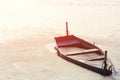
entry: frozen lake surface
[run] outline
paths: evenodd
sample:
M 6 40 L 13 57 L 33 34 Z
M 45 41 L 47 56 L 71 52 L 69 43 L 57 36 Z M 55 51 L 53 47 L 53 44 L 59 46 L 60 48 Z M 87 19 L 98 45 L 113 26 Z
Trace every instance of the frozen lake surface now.
M 5 2 L 6 0 L 2 1 L 0 1 L 1 17 L 0 22 L 1 20 L 0 27 L 0 79 L 3 80 L 89 80 L 119 80 L 120 78 L 120 55 L 119 53 L 120 47 L 120 1 L 118 0 L 109 0 L 104 1 L 104 0 L 100 1 L 96 0 L 88 1 L 90 0 L 54 0 L 48 1 L 50 0 L 41 1 L 43 0 L 35 1 L 32 0 L 28 1 L 23 1 L 25 0 L 17 1 L 13 0 L 7 3 Z M 70 34 L 73 34 L 88 41 L 92 43 L 95 42 L 98 46 L 104 50 L 108 50 L 108 55 L 112 60 L 116 70 L 117 71 L 110 76 L 102 76 L 98 74 L 85 69 L 68 62 L 62 59 L 55 54 L 54 47 L 54 37 L 62 35 L 65 35 L 65 22 L 68 21 L 69 23 L 69 28 Z

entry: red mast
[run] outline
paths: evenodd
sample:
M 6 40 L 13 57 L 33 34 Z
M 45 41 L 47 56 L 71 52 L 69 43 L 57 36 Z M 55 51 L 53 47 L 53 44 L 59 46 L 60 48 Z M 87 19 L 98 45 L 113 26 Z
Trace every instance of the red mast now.
M 69 36 L 68 31 L 68 22 L 66 22 L 66 36 Z

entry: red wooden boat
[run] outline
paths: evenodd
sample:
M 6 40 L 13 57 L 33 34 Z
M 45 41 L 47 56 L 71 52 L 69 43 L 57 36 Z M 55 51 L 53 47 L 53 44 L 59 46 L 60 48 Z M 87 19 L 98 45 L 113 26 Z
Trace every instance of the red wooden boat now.
M 98 47 L 93 44 L 90 43 L 84 40 L 73 35 L 69 35 L 68 32 L 68 24 L 66 21 L 66 36 L 61 36 L 55 37 L 56 44 L 57 46 L 55 48 L 57 51 L 58 56 L 62 57 L 64 59 L 73 63 L 82 67 L 90 70 L 100 74 L 103 75 L 111 75 L 112 73 L 112 64 L 109 58 L 107 58 L 107 51 L 104 52 Z

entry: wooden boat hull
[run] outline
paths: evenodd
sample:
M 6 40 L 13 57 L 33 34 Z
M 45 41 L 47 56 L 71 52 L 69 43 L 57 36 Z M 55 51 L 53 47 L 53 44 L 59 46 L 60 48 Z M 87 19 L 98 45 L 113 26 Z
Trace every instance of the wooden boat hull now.
M 91 49 L 95 48 L 99 50 L 96 52 L 100 55 L 104 55 L 104 54 L 101 49 L 90 43 L 86 41 L 72 35 L 70 36 L 57 37 L 55 38 L 57 45 L 58 46 L 54 48 L 56 49 L 58 56 L 59 56 L 64 59 L 73 63 L 82 67 L 90 70 L 100 74 L 103 75 L 111 75 L 112 73 L 111 65 L 108 67 L 111 69 L 106 69 L 93 66 L 88 64 L 81 61 L 79 61 L 75 59 L 71 58 L 67 56 L 59 50 L 59 48 L 64 47 L 75 47 L 73 46 L 80 48 L 81 47 L 87 49 Z M 78 54 L 80 53 L 76 53 L 74 55 Z M 88 52 L 84 52 L 82 53 L 86 53 Z
M 90 70 L 100 74 L 103 75 L 108 75 L 112 74 L 112 65 L 111 60 L 109 64 L 108 60 L 109 61 L 107 57 L 107 51 L 105 51 L 105 53 L 99 48 L 93 44 L 92 44 L 88 42 L 73 35 L 69 35 L 68 26 L 68 22 L 66 22 L 66 36 L 55 37 L 55 42 L 56 40 L 57 47 L 54 48 L 58 51 L 57 52 L 58 56 L 62 57 L 62 58 L 75 64 Z M 63 51 L 65 50 L 63 49 L 69 50 L 67 51 Z M 72 50 L 71 47 L 74 47 Z M 86 57 L 84 56 L 81 55 L 86 55 Z M 83 62 L 84 60 L 86 62 Z M 96 61 L 97 63 L 94 62 Z M 90 63 L 95 63 L 93 64 Z M 91 56 L 92 54 L 92 58 Z M 81 61 L 82 59 L 83 61 Z M 70 49 L 69 48 L 70 46 Z M 70 50 L 70 53 L 69 51 Z M 74 50 L 76 51 L 73 51 Z M 96 55 L 93 55 L 94 54 Z M 98 63 L 100 64 L 97 64 Z

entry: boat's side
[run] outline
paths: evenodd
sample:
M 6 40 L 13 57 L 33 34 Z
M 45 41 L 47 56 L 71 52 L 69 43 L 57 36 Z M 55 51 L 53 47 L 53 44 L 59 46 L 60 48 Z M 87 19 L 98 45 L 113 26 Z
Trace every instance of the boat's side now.
M 55 47 L 55 48 L 57 51 L 58 56 L 62 57 L 62 58 L 75 64 L 85 68 L 93 71 L 98 73 L 102 75 L 108 75 L 112 74 L 112 70 L 107 70 L 100 68 L 89 65 L 84 63 L 80 61 L 78 61 L 69 57 L 68 57 L 60 52 L 58 49 L 58 48 Z

